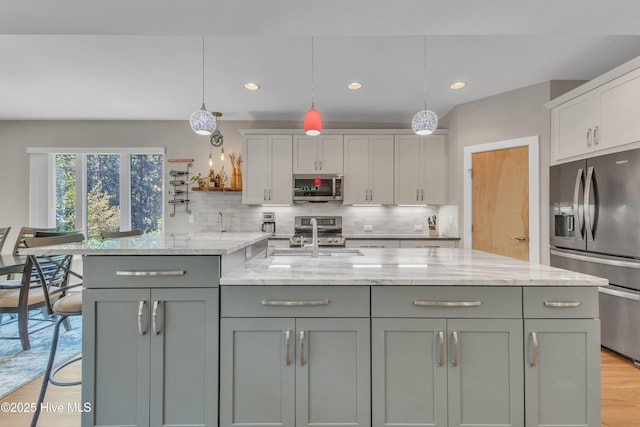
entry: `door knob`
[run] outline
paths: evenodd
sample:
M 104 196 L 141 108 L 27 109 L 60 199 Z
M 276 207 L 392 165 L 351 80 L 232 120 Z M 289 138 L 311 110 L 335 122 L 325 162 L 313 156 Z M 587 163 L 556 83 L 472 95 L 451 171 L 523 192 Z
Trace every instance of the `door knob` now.
M 523 242 L 524 242 L 528 239 L 524 236 L 519 236 L 517 237 L 512 238 L 516 240 L 517 240 L 522 243 Z

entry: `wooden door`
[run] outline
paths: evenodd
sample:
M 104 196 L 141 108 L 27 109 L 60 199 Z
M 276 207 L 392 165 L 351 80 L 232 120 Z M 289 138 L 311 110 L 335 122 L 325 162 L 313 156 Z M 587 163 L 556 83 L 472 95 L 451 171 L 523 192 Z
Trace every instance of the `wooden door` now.
M 291 204 L 292 200 L 292 135 L 274 135 L 269 137 L 270 144 L 269 165 L 269 171 L 270 181 L 267 197 L 268 203 Z
M 376 204 L 394 204 L 394 169 L 393 165 L 394 147 L 394 140 L 392 135 L 371 135 L 369 138 L 369 173 L 370 193 L 369 202 Z
M 528 146 L 476 153 L 472 154 L 472 245 L 474 249 L 507 256 L 527 261 L 529 257 L 529 239 Z
M 420 179 L 420 173 L 422 165 L 422 159 L 420 155 L 420 137 L 413 135 L 399 135 L 395 137 L 395 156 L 394 160 L 395 164 L 394 172 L 395 176 L 394 182 L 395 188 L 394 198 L 396 204 L 401 204 L 412 205 L 421 204 L 420 195 L 421 184 Z
M 364 204 L 369 202 L 367 197 L 369 185 L 368 175 L 369 171 L 369 148 L 368 137 L 365 135 L 347 135 L 344 139 L 344 166 L 345 178 L 343 190 L 344 190 L 344 204 Z

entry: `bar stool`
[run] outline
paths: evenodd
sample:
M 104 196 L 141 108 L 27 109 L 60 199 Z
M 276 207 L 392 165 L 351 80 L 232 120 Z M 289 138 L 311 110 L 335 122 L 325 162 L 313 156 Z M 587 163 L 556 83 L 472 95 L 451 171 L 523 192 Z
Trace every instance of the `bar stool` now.
M 61 370 L 72 363 L 81 360 L 81 356 L 75 358 L 64 363 L 52 371 L 54 361 L 57 348 L 60 326 L 70 316 L 82 316 L 82 293 L 75 293 L 66 296 L 58 300 L 53 306 L 53 313 L 58 316 L 55 324 L 49 357 L 35 411 L 32 418 L 31 427 L 36 427 L 41 410 L 41 406 L 44 399 L 48 384 L 50 383 L 57 386 L 69 386 L 80 385 L 82 381 L 66 382 L 62 382 L 55 379 L 55 375 Z

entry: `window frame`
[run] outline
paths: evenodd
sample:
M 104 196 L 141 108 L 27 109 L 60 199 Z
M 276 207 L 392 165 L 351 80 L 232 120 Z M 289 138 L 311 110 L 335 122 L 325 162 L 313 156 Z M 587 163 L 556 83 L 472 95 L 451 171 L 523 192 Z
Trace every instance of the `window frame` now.
M 44 227 L 49 228 L 56 227 L 56 155 L 63 154 L 76 155 L 76 228 L 86 234 L 87 230 L 87 212 L 86 208 L 87 186 L 86 168 L 88 155 L 120 155 L 120 229 L 127 230 L 131 228 L 131 155 L 162 155 L 162 224 L 160 232 L 164 233 L 165 221 L 166 198 L 164 178 L 166 150 L 161 147 L 113 147 L 109 148 L 99 147 L 30 147 L 26 149 L 30 159 L 29 174 L 30 178 L 29 189 L 29 224 L 35 227 Z M 46 186 L 40 185 L 46 181 Z

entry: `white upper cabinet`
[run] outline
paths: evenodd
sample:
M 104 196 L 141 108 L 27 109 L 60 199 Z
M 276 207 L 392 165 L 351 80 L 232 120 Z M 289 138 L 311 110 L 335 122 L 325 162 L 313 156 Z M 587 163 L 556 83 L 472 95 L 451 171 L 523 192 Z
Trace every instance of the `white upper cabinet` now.
M 394 152 L 393 135 L 344 135 L 344 204 L 393 204 L 393 174 L 394 164 L 393 160 Z
M 445 135 L 418 136 L 414 135 L 395 135 L 395 204 L 412 205 L 425 205 L 430 204 L 441 205 L 446 203 L 446 178 L 447 172 L 446 139 Z
M 295 135 L 293 141 L 293 173 L 300 174 L 339 174 L 343 173 L 343 135 L 321 135 L 317 136 Z
M 585 156 L 591 153 L 640 142 L 640 82 L 640 69 L 629 71 L 630 65 L 626 63 L 622 68 L 603 75 L 547 104 L 551 109 L 551 128 L 552 160 L 558 162 Z
M 244 148 L 245 157 L 243 174 L 245 182 L 243 184 L 243 204 L 291 204 L 292 200 L 292 135 L 249 135 L 245 137 Z

